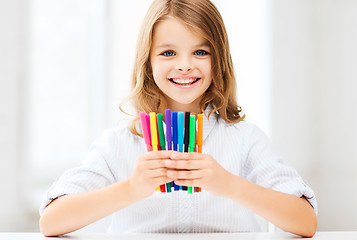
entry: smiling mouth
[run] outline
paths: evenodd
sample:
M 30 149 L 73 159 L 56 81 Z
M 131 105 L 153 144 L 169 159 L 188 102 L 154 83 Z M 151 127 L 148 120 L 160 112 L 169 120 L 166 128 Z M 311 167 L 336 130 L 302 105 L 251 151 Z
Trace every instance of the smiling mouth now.
M 191 85 L 195 83 L 201 79 L 202 78 L 189 78 L 185 79 L 179 78 L 169 78 L 169 82 L 170 81 L 175 84 L 184 86 L 187 85 Z

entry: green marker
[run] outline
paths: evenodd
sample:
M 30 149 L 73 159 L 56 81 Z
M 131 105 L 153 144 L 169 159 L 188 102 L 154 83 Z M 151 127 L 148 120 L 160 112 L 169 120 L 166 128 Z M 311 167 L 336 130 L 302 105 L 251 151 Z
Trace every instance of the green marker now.
M 159 137 L 160 146 L 161 150 L 166 150 L 165 147 L 165 135 L 163 129 L 163 115 L 161 114 L 157 114 L 158 131 Z
M 189 142 L 189 152 L 194 152 L 195 150 L 195 124 L 196 118 L 195 120 L 195 115 L 190 115 L 190 125 Z M 193 190 L 193 188 L 192 186 L 188 186 L 188 190 L 187 188 L 189 194 L 192 194 Z
M 163 115 L 161 114 L 157 114 L 158 131 L 159 137 L 160 146 L 161 150 L 166 150 L 165 146 L 166 146 L 165 136 L 163 128 Z M 166 183 L 166 192 L 171 192 L 171 183 L 169 182 L 170 183 Z
M 195 124 L 196 118 L 195 120 L 195 115 L 190 115 L 190 125 L 189 142 L 189 152 L 194 152 L 195 150 L 195 144 L 196 146 L 195 139 Z

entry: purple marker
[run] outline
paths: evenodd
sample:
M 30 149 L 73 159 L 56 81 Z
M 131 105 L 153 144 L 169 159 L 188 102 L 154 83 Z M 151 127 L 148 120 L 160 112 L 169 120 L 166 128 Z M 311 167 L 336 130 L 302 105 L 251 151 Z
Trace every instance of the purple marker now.
M 171 111 L 170 109 L 166 109 L 165 112 L 166 131 L 166 138 L 167 146 L 167 150 L 172 150 L 172 138 L 171 121 Z
M 165 112 L 166 131 L 167 151 L 168 150 L 172 150 L 172 130 L 171 111 L 170 109 L 166 109 Z M 179 190 L 179 187 L 172 181 L 171 183 L 167 183 L 166 186 L 168 187 L 166 188 L 171 190 L 171 187 L 174 187 L 174 190 L 177 191 Z

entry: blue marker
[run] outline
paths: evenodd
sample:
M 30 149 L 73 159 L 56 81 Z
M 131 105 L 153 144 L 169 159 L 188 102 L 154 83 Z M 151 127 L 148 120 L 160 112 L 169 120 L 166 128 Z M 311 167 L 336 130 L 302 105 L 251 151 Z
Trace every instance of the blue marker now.
M 179 152 L 183 152 L 184 150 L 184 112 L 178 112 L 178 149 Z M 179 189 L 182 190 L 183 190 L 183 186 L 179 186 Z
M 173 149 L 175 151 L 177 151 L 178 137 L 178 131 L 177 127 L 178 129 L 177 123 L 178 125 L 177 116 L 177 112 L 172 112 L 172 120 L 171 118 L 172 122 L 171 121 L 172 125 L 172 133 Z
M 184 112 L 178 112 L 178 144 L 179 152 L 184 152 Z
M 184 152 L 188 152 L 189 150 L 190 130 L 190 112 L 185 112 L 185 128 L 184 133 L 185 131 L 184 138 Z

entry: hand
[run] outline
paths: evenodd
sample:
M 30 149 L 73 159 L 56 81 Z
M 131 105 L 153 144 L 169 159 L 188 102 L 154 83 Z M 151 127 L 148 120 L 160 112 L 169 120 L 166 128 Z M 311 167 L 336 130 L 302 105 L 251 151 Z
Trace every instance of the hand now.
M 173 181 L 173 179 L 167 176 L 167 169 L 165 166 L 165 161 L 168 160 L 172 152 L 173 151 L 152 151 L 144 154 L 139 157 L 137 161 L 136 165 L 132 174 L 128 179 L 132 193 L 134 198 L 139 200 L 145 198 L 149 196 L 162 184 Z
M 234 175 L 229 172 L 222 167 L 214 158 L 209 155 L 195 152 L 189 153 L 171 152 L 170 159 L 165 159 L 165 166 L 168 168 L 167 173 L 167 177 L 170 178 L 175 179 L 175 184 L 185 186 L 190 186 L 201 187 L 215 195 L 225 195 L 226 186 L 229 184 Z

